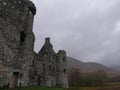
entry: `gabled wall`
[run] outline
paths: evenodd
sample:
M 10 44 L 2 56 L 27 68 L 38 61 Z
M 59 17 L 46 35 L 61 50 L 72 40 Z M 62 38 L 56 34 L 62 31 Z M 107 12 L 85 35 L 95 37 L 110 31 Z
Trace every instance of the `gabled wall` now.
M 45 41 L 45 43 L 41 49 L 38 55 L 37 61 L 36 61 L 38 73 L 39 80 L 38 85 L 42 86 L 55 87 L 66 87 L 67 89 L 68 85 L 68 80 L 67 76 L 68 78 L 67 68 L 66 53 L 65 51 L 61 50 L 60 49 L 59 53 L 55 53 L 54 49 L 53 51 L 53 46 L 50 42 L 50 38 L 46 38 Z

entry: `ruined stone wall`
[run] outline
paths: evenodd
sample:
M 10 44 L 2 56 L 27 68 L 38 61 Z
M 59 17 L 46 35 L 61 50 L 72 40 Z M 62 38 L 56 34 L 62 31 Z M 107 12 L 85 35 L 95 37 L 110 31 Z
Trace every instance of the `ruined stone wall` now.
M 67 89 L 68 85 L 68 78 L 67 67 L 66 52 L 62 50 L 62 51 L 60 50 L 58 54 L 53 50 L 53 46 L 50 42 L 50 38 L 46 38 L 45 41 L 45 43 L 41 49 L 38 55 L 37 56 L 38 58 L 36 60 L 37 63 L 35 64 L 37 64 L 38 76 L 40 76 L 40 80 L 39 85 L 41 86 L 56 87 L 64 87 L 64 88 L 66 87 Z
M 68 86 L 68 70 L 67 65 L 66 52 L 63 50 L 59 50 L 59 52 L 57 54 L 57 67 L 56 67 L 58 72 L 57 75 L 57 86 L 59 87 L 63 87 L 67 88 Z
M 62 87 L 68 87 L 67 74 L 66 55 L 65 51 L 60 51 L 57 55 L 53 49 L 53 45 L 50 42 L 50 38 L 45 38 L 45 43 L 39 53 L 40 54 L 36 54 L 33 49 L 34 47 L 34 42 L 35 38 L 32 30 L 33 26 L 33 22 L 35 13 L 36 13 L 36 9 L 33 3 L 28 0 L 0 0 L 0 87 L 7 86 L 8 86 L 12 88 L 22 86 L 38 85 L 42 86 L 55 87 L 57 86 Z
M 46 38 L 45 41 L 45 43 L 41 49 L 38 56 L 39 56 L 37 63 L 38 62 L 39 63 L 38 66 L 38 74 L 42 80 L 41 83 L 42 86 L 55 87 L 56 85 L 56 60 L 55 56 L 56 58 L 56 54 L 53 49 L 53 46 L 50 42 L 50 38 Z
M 17 72 L 22 73 L 22 77 L 21 82 L 22 82 L 22 86 L 26 86 L 30 84 L 29 77 L 29 70 L 31 62 L 34 58 L 34 54 L 33 50 L 34 44 L 34 35 L 32 31 L 33 21 L 34 16 L 36 12 L 36 9 L 33 3 L 28 0 L 0 0 L 0 64 L 4 65 L 0 67 L 6 68 L 3 70 L 9 70 L 4 74 L 9 75 L 9 77 L 7 76 L 3 78 L 5 78 L 9 81 L 6 82 L 11 83 L 12 74 L 15 72 Z M 0 78 L 4 77 L 2 76 L 4 75 L 0 74 Z

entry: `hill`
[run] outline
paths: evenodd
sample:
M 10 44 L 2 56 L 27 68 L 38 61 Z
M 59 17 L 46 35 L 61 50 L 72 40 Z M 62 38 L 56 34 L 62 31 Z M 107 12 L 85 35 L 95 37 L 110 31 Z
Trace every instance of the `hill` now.
M 112 70 L 120 71 L 120 65 L 117 65 L 110 68 L 114 69 Z
M 81 73 L 90 73 L 100 70 L 104 70 L 107 74 L 107 75 L 111 77 L 112 76 L 116 76 L 120 74 L 120 72 L 115 70 L 113 70 L 113 69 L 98 63 L 92 62 L 88 62 L 86 63 L 76 59 L 69 57 L 67 57 L 68 63 L 68 68 L 71 69 L 71 68 L 75 69 L 79 69 Z

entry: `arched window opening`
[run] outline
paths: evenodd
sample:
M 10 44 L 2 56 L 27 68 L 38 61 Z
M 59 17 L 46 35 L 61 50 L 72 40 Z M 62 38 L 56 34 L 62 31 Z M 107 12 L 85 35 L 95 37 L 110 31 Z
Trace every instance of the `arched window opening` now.
M 45 64 L 43 64 L 43 70 L 45 70 Z
M 49 55 L 52 56 L 52 52 L 49 52 Z
M 66 58 L 67 57 L 63 57 L 63 62 L 65 62 Z
M 24 31 L 21 31 L 20 34 L 20 45 L 22 45 L 25 41 L 26 35 Z
M 43 56 L 46 56 L 46 54 L 43 54 Z
M 49 66 L 49 70 L 53 69 L 52 68 L 52 66 Z
M 66 69 L 64 69 L 64 73 L 66 73 Z
M 32 66 L 34 66 L 34 60 L 32 60 Z

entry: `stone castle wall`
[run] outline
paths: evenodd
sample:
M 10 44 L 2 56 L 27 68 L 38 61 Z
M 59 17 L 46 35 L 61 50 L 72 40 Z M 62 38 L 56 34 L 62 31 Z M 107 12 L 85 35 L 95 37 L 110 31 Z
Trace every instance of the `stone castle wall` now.
M 53 45 L 50 43 L 50 39 L 46 37 L 45 43 L 39 53 L 40 54 L 35 53 L 33 49 L 34 47 L 34 42 L 35 38 L 32 29 L 33 31 L 33 24 L 34 16 L 36 13 L 36 9 L 34 5 L 31 1 L 27 0 L 0 0 L 0 87 L 4 87 L 4 86 L 12 88 L 18 87 L 23 86 L 21 87 L 32 85 L 42 86 L 55 87 L 57 86 L 62 87 L 66 87 L 68 86 L 67 73 L 67 69 L 66 60 L 63 63 L 63 59 L 67 59 L 65 58 L 67 54 L 63 51 L 59 53 L 55 53 L 53 49 Z
M 2 65 L 0 68 L 0 70 L 4 72 L 4 73 L 0 74 L 0 78 L 4 78 L 6 82 L 2 84 L 4 85 L 8 85 L 8 83 L 10 87 L 18 86 L 17 84 L 15 85 L 12 84 L 18 83 L 13 80 L 15 78 L 13 74 L 20 78 L 19 82 L 19 84 L 22 83 L 22 86 L 26 86 L 30 83 L 29 80 L 28 76 L 29 76 L 28 68 L 31 62 L 34 58 L 33 52 L 34 42 L 34 36 L 32 31 L 33 21 L 34 15 L 36 11 L 35 6 L 30 1 L 26 0 L 0 0 L 0 64 Z M 21 79 L 20 77 L 18 75 L 21 74 L 23 75 Z

